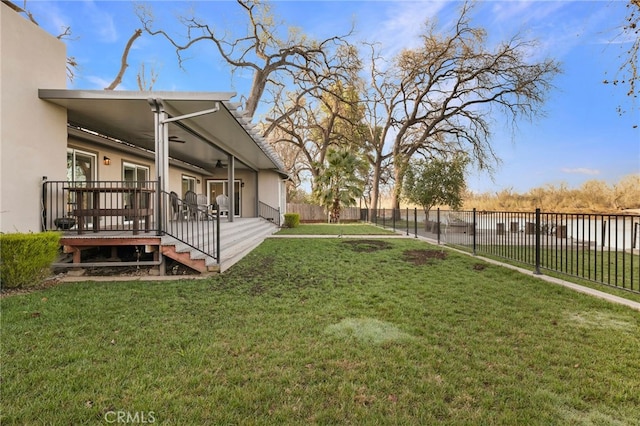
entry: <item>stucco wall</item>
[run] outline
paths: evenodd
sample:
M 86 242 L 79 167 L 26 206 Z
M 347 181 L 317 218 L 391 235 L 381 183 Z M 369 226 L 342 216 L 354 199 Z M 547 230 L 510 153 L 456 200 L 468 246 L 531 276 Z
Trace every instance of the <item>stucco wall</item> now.
M 259 171 L 258 180 L 259 201 L 260 201 L 274 208 L 279 208 L 282 216 L 286 211 L 286 201 L 284 193 L 284 184 L 282 181 L 282 177 L 276 172 L 267 170 Z
M 68 147 L 94 154 L 97 159 L 97 180 L 115 181 L 123 179 L 124 162 L 149 167 L 149 180 L 155 180 L 155 167 L 153 157 L 147 157 L 128 152 L 124 152 L 114 147 L 92 141 L 93 136 L 86 136 L 89 138 L 69 136 Z M 196 185 L 195 192 L 199 194 L 207 194 L 207 182 L 211 180 L 227 180 L 227 169 L 223 169 L 211 175 L 199 173 L 193 170 L 174 166 L 170 166 L 168 191 L 174 191 L 182 198 L 182 177 L 186 175 L 196 179 Z M 245 185 L 241 189 L 241 217 L 256 217 L 256 204 L 257 190 L 255 186 L 255 175 L 253 171 L 236 169 L 235 178 Z M 105 165 L 103 160 L 106 155 L 111 161 L 110 165 Z M 215 199 L 209 202 L 214 203 Z M 269 192 L 274 192 L 270 188 Z
M 66 180 L 66 147 L 67 143 L 66 110 L 38 98 L 38 88 L 64 89 L 66 85 L 66 49 L 64 44 L 2 3 L 0 7 L 0 49 L 2 53 L 0 61 L 0 232 L 40 232 L 42 178 L 46 176 L 51 180 Z

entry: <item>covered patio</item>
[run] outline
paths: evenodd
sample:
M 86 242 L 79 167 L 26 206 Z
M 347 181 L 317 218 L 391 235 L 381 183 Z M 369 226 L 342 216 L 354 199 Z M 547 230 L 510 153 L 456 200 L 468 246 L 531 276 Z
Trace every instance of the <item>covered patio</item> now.
M 104 234 L 118 235 L 118 244 L 126 244 L 125 237 L 139 240 L 140 236 L 171 238 L 199 252 L 195 256 L 221 262 L 219 254 L 221 244 L 220 221 L 231 223 L 240 218 L 265 218 L 278 226 L 283 213 L 280 186 L 286 176 L 281 161 L 268 144 L 254 131 L 254 127 L 232 101 L 233 93 L 101 91 L 39 89 L 39 98 L 66 109 L 69 135 L 89 141 L 99 154 L 101 149 L 115 150 L 137 158 L 146 158 L 151 162 L 153 175 L 141 180 L 127 180 L 124 170 L 122 181 L 103 179 L 94 172 L 95 179 L 69 179 L 65 181 L 49 181 L 43 176 L 42 230 L 58 229 L 65 231 L 65 242 L 76 249 L 86 242 L 87 238 L 100 239 L 101 244 L 115 244 L 115 239 L 104 238 Z M 224 188 L 228 204 L 220 217 L 221 208 L 209 194 L 202 194 L 197 202 L 179 195 L 181 182 L 169 171 L 177 169 L 193 171 L 208 180 L 223 173 L 226 184 Z M 242 209 L 238 207 L 240 189 L 248 193 Z M 106 168 L 111 160 L 104 155 L 105 169 L 112 173 L 121 171 Z M 236 177 L 242 175 L 241 183 Z

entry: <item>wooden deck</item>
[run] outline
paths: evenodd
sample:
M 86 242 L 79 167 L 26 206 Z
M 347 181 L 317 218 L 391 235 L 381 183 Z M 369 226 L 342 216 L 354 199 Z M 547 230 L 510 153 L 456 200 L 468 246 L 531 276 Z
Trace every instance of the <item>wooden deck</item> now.
M 225 219 L 221 219 L 220 228 L 221 247 L 219 260 L 196 251 L 186 244 L 177 239 L 167 235 L 159 236 L 156 231 L 148 232 L 141 230 L 135 235 L 129 230 L 111 230 L 101 229 L 97 232 L 87 232 L 79 235 L 75 229 L 64 230 L 60 242 L 64 253 L 72 258 L 52 265 L 59 268 L 71 268 L 129 266 L 158 266 L 163 275 L 163 257 L 169 257 L 200 272 L 222 272 L 239 260 L 268 236 L 277 230 L 276 226 L 263 219 L 257 218 L 235 218 L 234 222 L 229 222 Z M 118 248 L 125 246 L 144 247 L 144 253 L 153 255 L 153 260 L 137 261 L 120 261 L 117 254 Z M 111 248 L 111 256 L 108 261 L 94 262 L 82 261 L 82 253 L 87 250 L 106 247 Z M 210 241 L 214 239 L 214 234 L 208 235 L 199 235 L 199 239 Z

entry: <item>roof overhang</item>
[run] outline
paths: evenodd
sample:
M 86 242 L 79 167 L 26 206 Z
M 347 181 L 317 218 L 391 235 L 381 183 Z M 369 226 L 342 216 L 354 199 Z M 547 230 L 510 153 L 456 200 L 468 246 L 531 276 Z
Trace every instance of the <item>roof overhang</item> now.
M 108 137 L 151 151 L 155 150 L 155 125 L 153 107 L 154 103 L 161 103 L 169 117 L 195 115 L 169 124 L 169 156 L 173 158 L 212 172 L 218 161 L 226 162 L 229 155 L 233 155 L 242 165 L 235 163 L 239 168 L 246 167 L 256 170 L 274 170 L 286 175 L 281 161 L 269 145 L 253 130 L 254 126 L 238 109 L 240 105 L 230 101 L 235 93 L 219 92 L 167 92 L 39 89 L 39 98 L 66 108 L 69 124 L 96 132 Z M 219 108 L 217 112 L 200 115 L 196 113 Z

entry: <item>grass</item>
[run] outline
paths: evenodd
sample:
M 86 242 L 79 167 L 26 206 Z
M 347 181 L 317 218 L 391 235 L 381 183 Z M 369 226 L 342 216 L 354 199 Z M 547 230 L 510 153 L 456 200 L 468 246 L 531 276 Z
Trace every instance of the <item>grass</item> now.
M 563 250 L 542 248 L 541 253 L 541 273 L 635 301 L 640 302 L 640 256 L 627 253 L 605 252 L 585 250 L 577 251 L 565 248 Z M 516 266 L 527 268 L 533 270 L 535 265 L 535 248 L 528 246 L 502 246 L 478 245 L 477 254 Z M 457 246 L 467 251 L 471 251 L 471 247 Z
M 105 415 L 115 411 L 152 414 L 156 424 L 547 424 L 639 424 L 640 414 L 640 313 L 412 239 L 278 239 L 268 240 L 224 274 L 204 281 L 72 283 L 31 294 L 2 299 L 2 424 L 105 424 Z
M 366 235 L 394 235 L 395 232 L 372 225 L 364 224 L 302 224 L 295 228 L 284 228 L 277 233 L 281 235 Z

